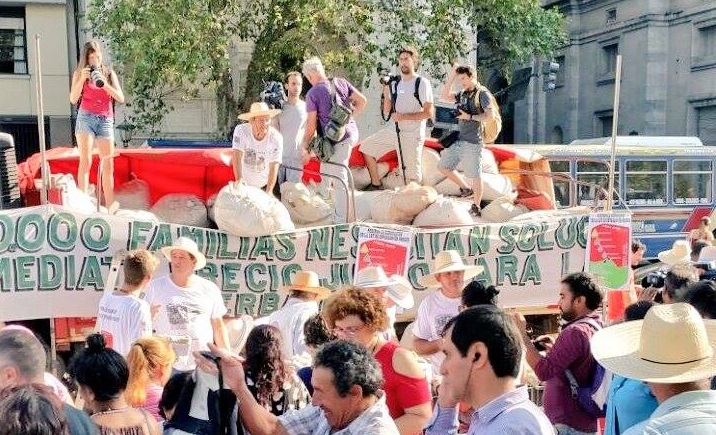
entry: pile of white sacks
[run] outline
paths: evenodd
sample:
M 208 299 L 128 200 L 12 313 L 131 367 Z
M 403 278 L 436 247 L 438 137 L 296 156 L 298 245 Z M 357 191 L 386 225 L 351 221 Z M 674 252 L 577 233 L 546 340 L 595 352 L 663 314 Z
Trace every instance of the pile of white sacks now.
M 167 194 L 151 206 L 149 185 L 144 180 L 134 179 L 116 188 L 116 199 L 121 206 L 115 215 L 130 219 L 210 228 L 214 226 L 233 235 L 249 237 L 267 235 L 299 228 L 334 224 L 333 192 L 320 184 L 285 183 L 281 185 L 281 201 L 257 188 L 231 182 L 205 203 L 202 199 L 190 194 Z M 387 163 L 378 163 L 379 174 L 385 191 L 359 192 L 371 182 L 366 168 L 351 168 L 355 183 L 356 217 L 358 221 L 427 227 L 468 225 L 477 222 L 503 222 L 530 211 L 523 206 L 514 204 L 515 196 L 511 179 L 500 173 L 493 154 L 487 148 L 483 152 L 483 199 L 492 202 L 483 209 L 481 218 L 474 219 L 469 213 L 471 198 L 460 199 L 452 197 L 459 193 L 459 188 L 438 171 L 439 153 L 426 147 L 422 155 L 423 186 L 411 183 L 404 187 L 399 170 L 390 171 Z M 77 210 L 89 213 L 97 210 L 95 197 L 79 192 L 71 175 L 60 175 L 53 180 L 55 185 L 62 187 L 65 193 L 65 204 Z

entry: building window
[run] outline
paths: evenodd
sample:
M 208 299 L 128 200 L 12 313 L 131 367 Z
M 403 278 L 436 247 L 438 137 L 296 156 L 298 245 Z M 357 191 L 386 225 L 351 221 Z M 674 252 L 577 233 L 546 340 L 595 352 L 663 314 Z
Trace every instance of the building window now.
M 699 56 L 704 57 L 711 57 L 716 56 L 716 25 L 705 27 L 706 28 L 699 29 Z
M 25 26 L 25 10 L 21 7 L 0 7 L 0 74 L 28 74 Z
M 616 61 L 618 53 L 618 44 L 610 44 L 602 47 L 602 74 L 605 76 L 612 76 L 615 74 L 616 66 Z
M 616 8 L 613 8 L 606 10 L 606 24 L 612 24 L 616 22 L 617 18 L 617 10 Z
M 600 127 L 601 133 L 601 137 L 612 137 L 613 120 L 613 116 L 603 116 L 599 118 Z

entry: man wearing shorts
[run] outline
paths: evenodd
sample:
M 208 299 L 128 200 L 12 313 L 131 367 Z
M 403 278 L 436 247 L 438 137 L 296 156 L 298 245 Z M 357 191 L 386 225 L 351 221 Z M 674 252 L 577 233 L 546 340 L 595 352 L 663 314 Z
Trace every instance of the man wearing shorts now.
M 490 109 L 491 101 L 489 91 L 480 85 L 477 79 L 475 68 L 468 66 L 460 66 L 455 64 L 441 92 L 441 99 L 446 102 L 457 104 L 458 112 L 458 126 L 459 132 L 457 141 L 442 151 L 438 169 L 449 179 L 460 187 L 461 196 L 466 197 L 472 195 L 473 203 L 470 212 L 472 216 L 480 216 L 481 212 L 480 205 L 483 191 L 481 175 L 482 167 L 482 152 L 484 145 L 482 138 L 482 123 L 491 119 L 494 115 Z M 463 160 L 464 175 L 471 180 L 471 186 L 455 169 Z M 456 93 L 451 91 L 456 80 L 460 83 L 462 90 Z

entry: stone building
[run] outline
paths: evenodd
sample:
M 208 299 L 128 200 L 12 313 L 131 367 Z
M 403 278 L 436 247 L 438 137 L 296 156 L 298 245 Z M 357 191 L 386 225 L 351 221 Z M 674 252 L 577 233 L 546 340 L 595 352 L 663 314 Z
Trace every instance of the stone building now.
M 541 79 L 533 81 L 525 98 L 515 104 L 515 118 L 525 120 L 515 124 L 515 143 L 568 143 L 574 139 L 607 136 L 611 135 L 613 120 L 613 102 L 615 86 L 615 62 L 618 53 L 622 55 L 622 74 L 618 126 L 618 134 L 699 136 L 705 144 L 716 145 L 716 2 L 700 0 L 544 0 L 545 7 L 558 7 L 566 15 L 569 43 L 557 53 L 555 60 L 561 64 L 555 91 L 543 93 Z

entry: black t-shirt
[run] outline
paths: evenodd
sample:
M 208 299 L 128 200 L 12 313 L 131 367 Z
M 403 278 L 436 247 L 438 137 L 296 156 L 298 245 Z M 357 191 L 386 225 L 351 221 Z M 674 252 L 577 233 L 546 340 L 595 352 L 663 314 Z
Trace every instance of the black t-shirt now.
M 479 87 L 469 91 L 461 91 L 455 95 L 457 106 L 466 113 L 470 115 L 477 115 L 482 113 L 489 107 L 491 103 L 489 95 L 486 91 L 480 92 L 479 97 L 479 107 L 476 103 L 476 97 Z M 481 127 L 479 121 L 463 120 L 458 120 L 459 136 L 459 140 L 477 144 L 482 143 L 481 132 Z

